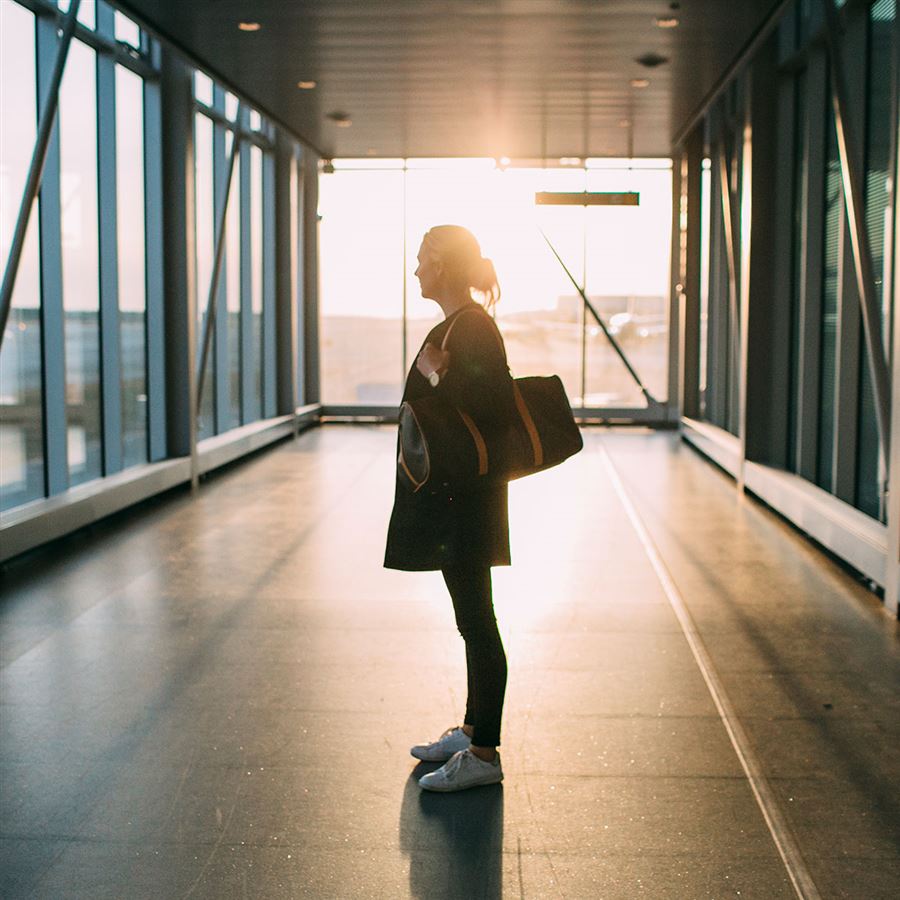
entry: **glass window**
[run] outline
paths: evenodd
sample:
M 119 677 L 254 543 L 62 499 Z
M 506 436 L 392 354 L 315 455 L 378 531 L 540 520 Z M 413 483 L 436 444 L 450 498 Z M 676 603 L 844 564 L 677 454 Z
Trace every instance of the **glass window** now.
M 671 169 L 588 170 L 587 191 L 639 193 L 639 206 L 598 206 L 586 208 L 586 280 L 588 296 L 648 391 L 659 401 L 666 400 L 668 375 L 668 320 L 672 186 Z M 588 314 L 585 372 L 585 406 L 646 406 L 643 395 L 596 321 Z
M 121 66 L 116 66 L 116 130 L 118 278 L 121 350 L 122 413 L 123 437 L 123 463 L 125 467 L 148 461 L 148 400 L 147 393 L 144 183 L 143 81 L 138 75 Z
M 891 111 L 891 57 L 893 24 L 896 14 L 896 6 L 893 0 L 879 0 L 869 9 L 869 66 L 867 82 L 867 114 L 864 201 L 866 226 L 871 250 L 876 292 L 882 315 L 883 335 L 888 334 L 890 304 L 885 267 L 887 237 L 890 233 L 890 172 L 892 116 Z M 856 483 L 856 506 L 873 517 L 884 517 L 886 511 L 881 508 L 881 453 L 874 393 L 868 354 L 864 339 L 861 346 L 858 451 L 858 463 Z
M 193 79 L 194 81 L 194 95 L 196 100 L 210 107 L 213 105 L 213 82 L 211 78 L 199 70 L 195 70 Z
M 59 118 L 60 126 L 63 299 L 65 323 L 67 437 L 70 486 L 102 475 L 102 460 L 98 261 L 96 59 L 95 52 L 80 41 L 72 41 L 60 92 Z
M 831 492 L 833 466 L 836 386 L 836 352 L 839 276 L 840 231 L 843 215 L 843 201 L 840 164 L 833 112 L 829 101 L 828 107 L 825 182 L 825 215 L 823 241 L 823 277 L 819 411 L 817 485 Z
M 195 117 L 196 267 L 197 328 L 197 357 L 196 364 L 199 370 L 203 342 L 205 318 L 212 275 L 215 241 L 213 182 L 213 122 L 205 115 L 196 112 Z M 202 439 L 215 434 L 214 410 L 216 345 L 213 331 L 207 360 L 198 426 L 198 437 Z
M 251 212 L 250 217 L 251 238 L 250 242 L 251 254 L 251 303 L 254 395 L 247 416 L 248 422 L 258 419 L 262 416 L 263 386 L 263 359 L 264 355 L 263 338 L 263 207 L 262 181 L 263 153 L 259 147 L 254 146 L 250 147 Z
M 800 343 L 804 338 L 801 319 L 801 296 L 804 270 L 805 266 L 803 233 L 807 207 L 806 187 L 808 158 L 806 108 L 807 81 L 806 72 L 800 72 L 796 77 L 794 88 L 794 131 L 793 194 L 791 229 L 791 339 L 788 408 L 788 469 L 796 472 L 800 409 L 798 405 L 800 372 L 799 367 Z
M 40 291 L 38 210 L 39 200 L 34 200 L 12 298 L 12 305 L 0 353 L 0 509 L 5 510 L 44 496 L 45 487 L 43 450 Z M 3 2 L 0 6 L 0 112 L 3 116 L 0 131 L 0 265 L 5 270 L 35 140 L 37 115 L 35 72 L 35 22 L 33 14 L 15 3 Z
M 701 178 L 700 265 L 699 316 L 699 379 L 698 383 L 699 395 L 699 414 L 701 418 L 706 418 L 706 399 L 708 379 L 709 325 L 710 252 L 711 230 L 711 205 L 713 201 L 711 194 L 712 185 L 711 170 L 711 160 L 706 156 L 702 161 Z
M 225 272 L 226 284 L 227 340 L 226 366 L 227 390 L 229 417 L 227 422 L 219 424 L 219 432 L 241 425 L 241 245 L 240 160 L 239 155 L 234 164 L 226 220 Z M 226 160 L 230 153 L 234 134 L 229 130 L 226 134 Z
M 115 10 L 114 23 L 114 33 L 116 39 L 130 45 L 135 48 L 140 49 L 141 35 L 139 26 L 121 12 Z
M 233 122 L 236 119 L 239 102 L 237 97 L 233 94 L 229 92 L 226 92 L 225 99 L 225 109 L 226 117 Z
M 403 274 L 403 173 L 399 171 L 348 171 L 320 177 L 321 324 L 320 343 L 323 397 L 333 404 L 399 404 L 402 380 Z M 418 247 L 408 249 L 413 260 Z M 431 316 L 430 310 L 418 314 Z
M 93 29 L 96 27 L 96 0 L 81 0 L 76 19 L 81 24 L 88 28 Z M 70 7 L 70 0 L 58 0 L 58 7 L 63 12 L 67 12 Z M 7 5 L 8 0 L 5 0 L 3 5 Z

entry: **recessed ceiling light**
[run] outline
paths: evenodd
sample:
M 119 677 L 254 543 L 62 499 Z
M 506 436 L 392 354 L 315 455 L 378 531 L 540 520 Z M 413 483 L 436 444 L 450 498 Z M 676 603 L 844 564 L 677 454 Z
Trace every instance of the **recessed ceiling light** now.
M 352 120 L 348 118 L 349 119 L 344 119 L 338 120 L 334 123 L 338 126 L 336 127 L 347 128 L 352 126 Z
M 655 17 L 655 23 L 657 27 L 667 29 L 676 28 L 679 24 L 679 19 L 673 16 Z
M 317 86 L 317 82 L 313 80 L 307 81 L 297 81 L 297 87 L 304 90 L 312 90 Z
M 631 121 L 628 119 L 620 119 L 617 125 L 621 128 L 626 128 L 631 126 Z
M 240 22 L 238 25 L 239 30 L 246 32 L 255 32 L 259 31 L 262 27 L 260 23 L 256 22 Z
M 649 79 L 643 78 L 635 78 L 630 81 L 630 85 L 634 88 L 642 89 L 648 87 L 650 83 Z
M 559 159 L 560 165 L 565 166 L 580 166 L 582 161 L 581 158 L 575 157 L 563 157 Z
M 371 147 L 367 149 L 367 155 L 371 157 L 376 155 L 376 149 Z

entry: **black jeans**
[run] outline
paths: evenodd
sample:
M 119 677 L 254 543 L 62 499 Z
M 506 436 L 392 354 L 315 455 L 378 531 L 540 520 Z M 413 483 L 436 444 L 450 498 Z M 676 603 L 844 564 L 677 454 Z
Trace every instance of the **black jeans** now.
M 467 666 L 467 702 L 464 723 L 473 726 L 472 745 L 490 747 L 499 745 L 502 710 L 507 679 L 507 660 L 500 636 L 493 607 L 490 566 L 460 563 L 443 569 L 442 573 L 453 603 L 457 626 L 465 642 Z

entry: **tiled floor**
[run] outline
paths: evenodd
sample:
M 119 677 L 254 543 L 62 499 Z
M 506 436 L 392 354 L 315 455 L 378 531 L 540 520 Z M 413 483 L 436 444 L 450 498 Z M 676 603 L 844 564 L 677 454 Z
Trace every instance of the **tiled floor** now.
M 900 641 L 876 599 L 671 433 L 588 430 L 584 452 L 559 468 L 510 486 L 513 567 L 495 570 L 495 604 L 510 668 L 502 737 L 504 784 L 441 796 L 421 791 L 415 779 L 435 766 L 415 762 L 407 748 L 459 722 L 466 698 L 464 650 L 439 573 L 388 572 L 380 566 L 393 487 L 393 429 L 327 425 L 205 482 L 198 497 L 179 493 L 32 557 L 4 575 L 0 615 L 0 896 L 7 898 L 315 897 L 324 898 L 790 898 L 795 892 L 688 643 L 611 481 L 607 453 L 683 598 L 822 896 L 871 900 L 898 896 L 900 882 Z

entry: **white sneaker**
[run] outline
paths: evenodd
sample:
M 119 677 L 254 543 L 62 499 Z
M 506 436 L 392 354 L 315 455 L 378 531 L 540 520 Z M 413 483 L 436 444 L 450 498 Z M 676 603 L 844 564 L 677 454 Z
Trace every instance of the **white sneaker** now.
M 451 759 L 438 769 L 419 778 L 418 783 L 423 788 L 434 791 L 446 792 L 460 790 L 480 785 L 494 784 L 503 780 L 503 773 L 498 752 L 493 762 L 486 762 L 478 757 L 467 748 L 454 754 Z
M 463 730 L 461 726 L 448 728 L 438 740 L 427 744 L 419 744 L 412 747 L 410 752 L 413 757 L 428 762 L 443 762 L 448 760 L 459 750 L 467 749 L 470 745 L 471 739 Z

